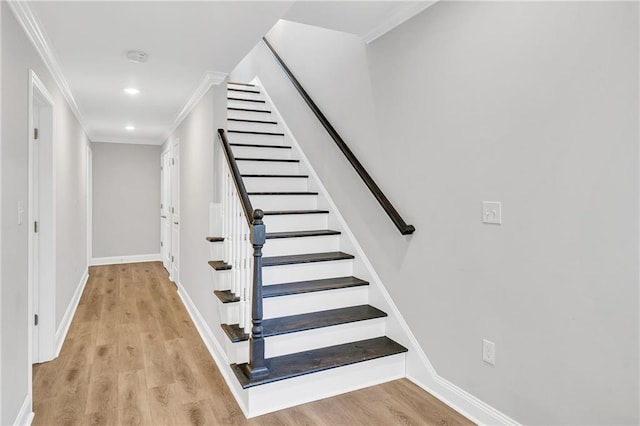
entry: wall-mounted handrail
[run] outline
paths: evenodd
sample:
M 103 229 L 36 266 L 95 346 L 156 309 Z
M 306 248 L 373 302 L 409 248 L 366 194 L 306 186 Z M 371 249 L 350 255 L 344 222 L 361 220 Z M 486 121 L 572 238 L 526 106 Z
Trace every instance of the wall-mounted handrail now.
M 230 198 L 224 197 L 229 205 L 225 210 L 229 216 L 225 220 L 229 235 L 225 235 L 227 243 L 232 245 L 229 256 L 225 261 L 236 260 L 232 267 L 237 274 L 231 284 L 231 289 L 240 299 L 240 318 L 239 325 L 248 330 L 248 317 L 252 323 L 249 345 L 249 362 L 246 366 L 245 373 L 250 380 L 256 380 L 268 376 L 269 372 L 265 357 L 265 349 L 263 329 L 262 325 L 263 313 L 262 280 L 262 248 L 266 240 L 266 232 L 263 220 L 264 212 L 258 208 L 254 211 L 224 129 L 218 129 L 218 134 L 229 169 L 229 177 L 225 178 Z M 253 250 L 253 267 L 250 276 L 246 274 L 248 247 L 249 242 Z M 248 226 L 248 234 L 241 221 L 237 216 L 244 216 Z M 233 182 L 239 201 L 233 195 L 229 180 Z M 251 303 L 250 317 L 246 307 Z M 249 302 L 249 293 L 251 297 Z
M 286 75 L 323 126 L 327 131 L 338 147 L 348 160 L 401 233 L 404 235 L 411 234 L 415 231 L 415 227 L 406 223 L 395 208 L 375 182 L 338 133 L 296 78 L 286 64 L 266 38 L 262 37 L 263 40 Z

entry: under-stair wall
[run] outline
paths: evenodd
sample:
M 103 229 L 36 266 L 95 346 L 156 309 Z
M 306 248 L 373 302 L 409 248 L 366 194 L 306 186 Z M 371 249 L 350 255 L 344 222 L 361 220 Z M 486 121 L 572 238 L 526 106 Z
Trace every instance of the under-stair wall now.
M 267 37 L 398 209 L 418 229 L 412 237 L 400 237 L 262 44 L 258 45 L 230 76 L 245 81 L 258 76 L 360 243 L 438 374 L 428 374 L 423 361 L 408 355 L 408 374 L 473 418 L 489 423 L 512 421 L 491 406 L 524 423 L 638 423 L 638 324 L 637 251 L 638 181 L 638 145 L 637 58 L 638 4 L 476 3 L 441 2 L 369 45 L 360 45 L 367 61 L 351 61 L 345 52 L 356 48 L 357 38 L 296 24 L 280 23 Z M 362 131 L 350 129 L 350 113 L 333 114 L 348 107 L 354 110 L 366 99 L 373 99 L 375 139 L 361 140 Z M 502 226 L 481 224 L 481 201 L 503 201 L 504 214 Z M 482 338 L 496 342 L 497 366 L 482 363 Z M 349 85 L 351 74 L 369 75 L 370 87 Z M 609 343 L 601 352 L 588 349 L 595 335 Z M 346 79 L 332 69 L 348 70 Z M 540 355 L 539 345 L 554 349 Z M 610 382 L 621 384 L 612 391 Z M 608 219 L 615 211 L 615 224 Z

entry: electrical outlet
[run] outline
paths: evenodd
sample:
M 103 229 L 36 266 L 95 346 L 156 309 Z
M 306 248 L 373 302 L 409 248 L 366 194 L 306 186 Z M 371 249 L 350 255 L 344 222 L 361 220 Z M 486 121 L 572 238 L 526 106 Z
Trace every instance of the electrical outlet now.
M 483 340 L 483 348 L 482 353 L 483 357 L 483 361 L 487 363 L 495 366 L 495 343 L 491 341 L 484 339 Z

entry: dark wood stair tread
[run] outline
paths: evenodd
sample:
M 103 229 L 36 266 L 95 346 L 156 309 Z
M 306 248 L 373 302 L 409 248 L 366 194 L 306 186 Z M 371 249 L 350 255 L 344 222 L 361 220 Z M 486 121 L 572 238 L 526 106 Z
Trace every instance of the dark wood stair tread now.
M 284 136 L 284 133 L 280 132 L 275 132 L 255 131 L 235 130 L 228 130 L 228 133 L 245 134 L 263 135 L 276 136 Z
M 379 318 L 387 317 L 386 313 L 370 305 L 360 305 L 345 308 L 341 308 L 309 313 L 288 316 L 263 320 L 262 324 L 264 337 L 267 337 L 304 331 Z M 223 329 L 233 343 L 246 340 L 250 337 L 240 328 L 238 324 L 223 324 Z
M 237 302 L 241 299 L 229 290 L 223 290 L 225 291 L 217 290 L 213 292 L 220 300 L 223 303 L 228 303 Z
M 222 242 L 224 241 L 224 237 L 206 237 L 206 240 L 210 242 Z
M 271 358 L 266 360 L 269 367 L 269 373 L 267 377 L 252 381 L 244 373 L 247 364 L 231 364 L 231 367 L 243 388 L 246 388 L 318 372 L 393 355 L 407 352 L 408 349 L 385 336 L 360 341 Z
M 228 145 L 238 147 L 248 147 L 263 148 L 284 149 L 292 149 L 292 147 L 290 146 L 277 145 L 259 144 L 253 144 L 235 143 L 231 143 Z
M 308 191 L 283 191 L 279 192 L 273 191 L 270 191 L 266 192 L 248 192 L 247 194 L 251 196 L 252 195 L 305 195 L 318 195 L 318 192 Z
M 232 107 L 228 107 L 228 110 L 237 111 L 253 112 L 264 113 L 271 113 L 271 111 L 269 110 L 254 109 L 246 108 Z
M 258 158 L 235 158 L 236 161 L 252 161 L 273 162 L 293 162 L 297 163 L 301 160 L 293 159 L 278 159 Z
M 234 82 L 229 81 L 227 84 L 244 86 L 251 87 L 255 87 L 255 85 L 253 84 L 248 83 Z
M 307 178 L 310 176 L 306 175 L 295 175 L 275 174 L 244 174 L 240 176 L 243 178 Z
M 310 214 L 327 214 L 330 212 L 327 210 L 319 210 L 315 209 L 317 210 L 287 210 L 267 211 L 263 211 L 264 215 L 289 215 Z
M 264 100 L 255 99 L 251 99 L 232 97 L 228 97 L 227 99 L 231 101 L 241 101 L 259 103 L 266 103 L 266 101 Z
M 352 276 L 347 277 L 343 277 L 293 282 L 263 286 L 263 298 L 277 297 L 298 294 L 347 288 L 368 285 L 368 282 Z
M 259 90 L 247 89 L 229 88 L 228 86 L 227 90 L 230 91 L 246 93 L 249 93 L 260 94 L 260 92 Z
M 249 119 L 231 118 L 226 119 L 229 121 L 240 122 L 254 123 L 267 124 L 271 124 L 275 125 L 279 124 L 276 121 L 260 120 Z
M 345 260 L 354 259 L 354 256 L 343 252 L 325 252 L 321 253 L 316 253 L 292 255 L 277 256 L 267 257 L 263 257 L 262 264 L 263 267 L 277 266 L 294 264 L 311 263 L 328 261 Z
M 224 270 L 228 270 L 232 269 L 232 265 L 228 264 L 221 260 L 215 260 L 213 261 L 209 261 L 208 263 L 213 269 L 217 271 Z
M 325 236 L 340 235 L 342 232 L 331 230 L 307 230 L 305 231 L 290 231 L 278 232 L 266 233 L 266 239 L 296 238 L 303 237 Z

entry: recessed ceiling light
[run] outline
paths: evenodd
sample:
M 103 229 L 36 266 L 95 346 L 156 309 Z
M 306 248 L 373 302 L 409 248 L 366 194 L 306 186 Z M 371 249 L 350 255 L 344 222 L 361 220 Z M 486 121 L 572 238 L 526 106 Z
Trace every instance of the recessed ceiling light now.
M 127 94 L 132 95 L 136 95 L 140 93 L 140 90 L 135 88 L 125 88 L 124 90 Z
M 125 129 L 128 131 L 132 131 L 135 130 L 135 126 L 131 125 L 127 125 L 126 127 L 125 125 Z
M 128 60 L 132 62 L 139 63 L 146 62 L 148 58 L 148 54 L 145 52 L 137 50 L 132 50 L 127 52 L 126 56 Z

